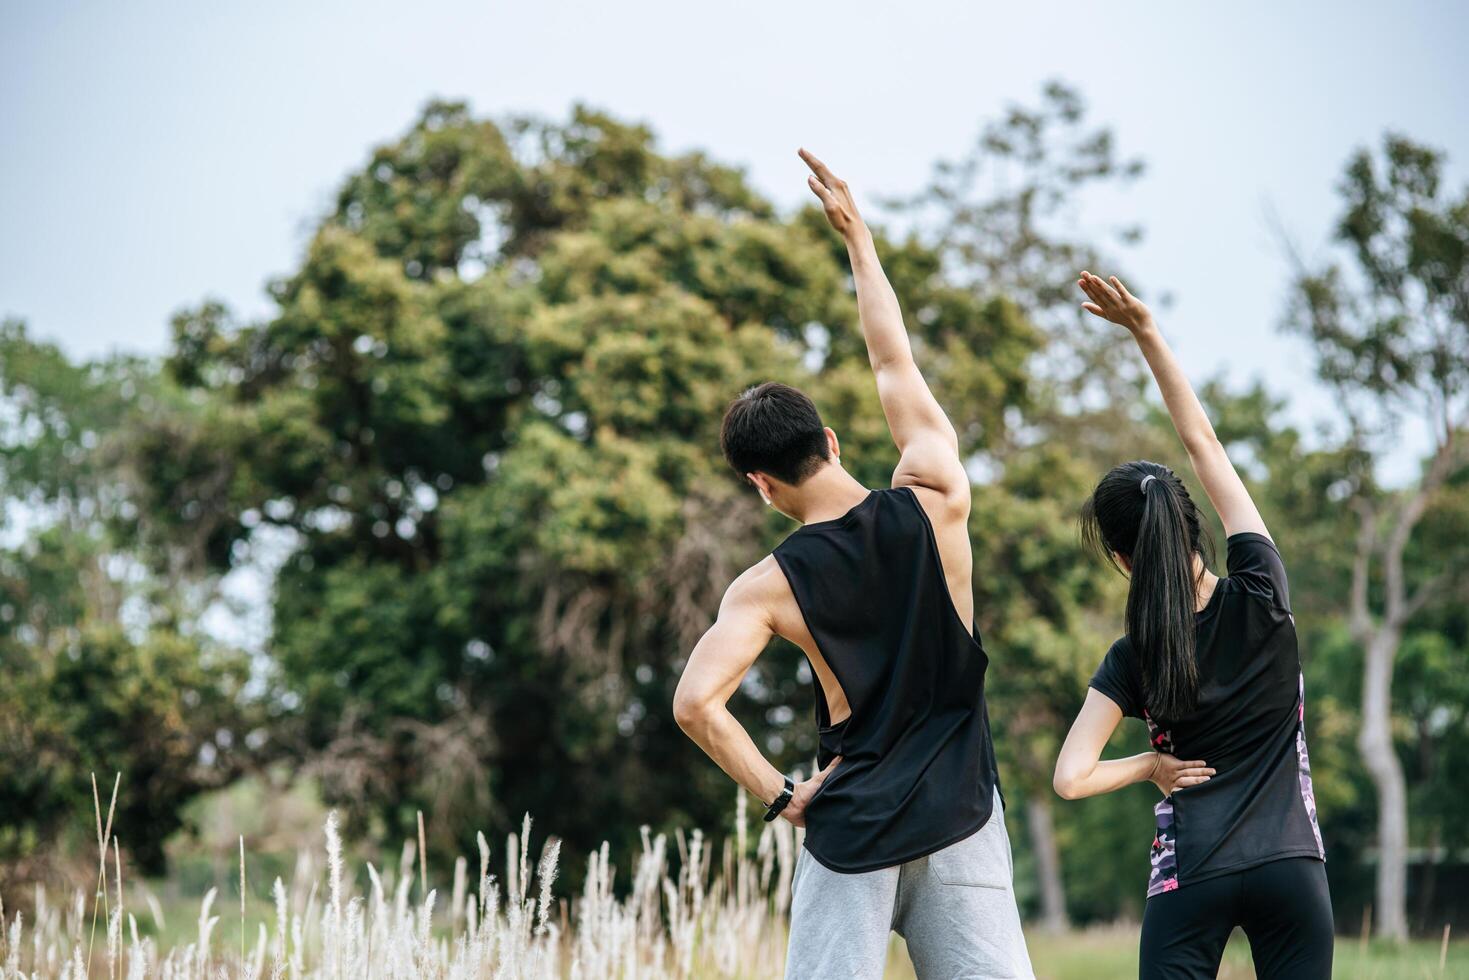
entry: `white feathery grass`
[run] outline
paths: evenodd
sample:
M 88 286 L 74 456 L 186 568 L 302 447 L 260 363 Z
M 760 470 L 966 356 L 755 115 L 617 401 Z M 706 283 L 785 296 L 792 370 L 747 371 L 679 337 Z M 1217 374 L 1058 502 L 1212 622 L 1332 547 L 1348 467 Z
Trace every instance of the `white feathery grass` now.
M 467 861 L 462 855 L 456 858 L 450 908 L 450 927 L 457 927 L 463 915 L 465 903 L 467 883 Z
M 213 903 L 217 895 L 217 888 L 210 888 L 202 899 L 200 915 L 197 923 L 198 931 L 198 940 L 194 950 L 194 961 L 197 969 L 207 972 L 209 964 L 209 950 L 213 929 L 219 920 L 217 916 L 209 916 Z
M 121 941 L 121 911 L 114 907 L 108 917 L 106 936 L 106 955 L 108 966 L 108 976 L 110 980 L 116 976 L 119 960 Z
M 420 888 L 420 896 L 428 894 L 426 861 L 427 853 L 423 811 L 417 810 L 417 823 L 419 854 Z
M 280 980 L 285 974 L 287 951 L 287 940 L 289 925 L 288 901 L 284 884 L 278 875 L 274 881 L 272 891 L 275 909 L 276 925 L 276 933 L 272 948 L 272 963 L 271 974 L 272 980 Z
M 481 883 L 487 880 L 491 851 L 489 844 L 482 831 L 476 833 L 476 839 L 480 857 L 480 868 L 479 879 Z M 485 897 L 481 891 L 480 897 L 482 905 Z
M 239 835 L 239 896 L 240 918 L 240 958 L 243 964 L 247 962 L 245 933 L 246 927 L 246 894 L 247 884 L 245 864 L 245 848 L 243 835 Z M 253 971 L 249 975 L 253 977 Z
M 13 922 L 9 929 L 6 944 L 6 954 L 4 962 L 4 975 L 9 976 L 19 975 L 20 945 L 23 928 L 23 919 L 21 911 L 16 911 Z M 0 926 L 3 926 L 3 918 L 0 918 Z
M 149 889 L 144 889 L 144 898 L 154 922 L 155 930 L 162 932 L 166 927 L 166 918 L 163 908 L 156 895 Z
M 582 894 L 569 904 L 555 894 L 562 847 L 556 837 L 535 843 L 529 816 L 507 842 L 504 882 L 490 874 L 490 847 L 482 834 L 476 838 L 480 875 L 472 890 L 467 879 L 471 858 L 456 860 L 454 894 L 446 904 L 433 889 L 410 905 L 413 884 L 427 884 L 426 857 L 418 840 L 405 846 L 395 877 L 366 864 L 367 892 L 359 893 L 347 868 L 337 816 L 330 814 L 319 849 L 298 855 L 292 880 L 272 883 L 273 921 L 259 921 L 253 944 L 226 941 L 214 949 L 216 889 L 202 896 L 194 939 L 165 950 L 139 932 L 137 920 L 123 906 L 120 853 L 113 851 L 116 905 L 108 913 L 105 958 L 93 963 L 88 947 L 90 918 L 86 894 L 78 889 L 67 903 L 54 903 L 39 886 L 27 915 L 0 907 L 0 980 L 77 980 L 102 973 L 128 980 L 255 980 L 341 980 L 345 978 L 465 980 L 657 980 L 661 978 L 770 976 L 782 972 L 788 891 L 800 834 L 783 821 L 764 825 L 755 841 L 739 819 L 729 841 L 716 848 L 698 831 L 671 840 L 644 827 L 622 886 L 607 843 L 588 857 Z M 155 895 L 137 883 L 157 927 L 166 921 Z M 538 843 L 540 858 L 532 862 L 532 845 Z

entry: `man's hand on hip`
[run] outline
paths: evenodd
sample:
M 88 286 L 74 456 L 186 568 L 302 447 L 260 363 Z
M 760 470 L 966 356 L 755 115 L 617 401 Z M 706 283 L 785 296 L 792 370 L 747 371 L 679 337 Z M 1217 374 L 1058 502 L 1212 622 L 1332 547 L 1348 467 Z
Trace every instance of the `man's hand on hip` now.
M 837 756 L 827 766 L 808 779 L 796 784 L 790 801 L 779 815 L 797 827 L 805 827 L 805 810 L 810 801 L 837 765 L 842 761 L 842 757 Z

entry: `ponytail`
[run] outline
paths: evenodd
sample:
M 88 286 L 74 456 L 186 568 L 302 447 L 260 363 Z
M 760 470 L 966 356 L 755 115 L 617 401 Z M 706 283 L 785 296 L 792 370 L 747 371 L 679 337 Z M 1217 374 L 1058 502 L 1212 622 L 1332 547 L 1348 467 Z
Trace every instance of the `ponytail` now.
M 1139 659 L 1148 711 L 1153 718 L 1174 720 L 1189 714 L 1198 702 L 1198 671 L 1195 657 L 1197 580 L 1194 571 L 1194 555 L 1210 558 L 1210 542 L 1200 523 L 1197 508 L 1180 480 L 1171 470 L 1156 463 L 1140 461 L 1117 466 L 1103 478 L 1082 510 L 1083 537 L 1116 565 L 1116 555 L 1128 559 L 1131 575 L 1126 611 L 1126 632 Z
M 1157 718 L 1176 719 L 1189 713 L 1197 703 L 1198 672 L 1195 657 L 1195 622 L 1196 584 L 1193 572 L 1194 552 L 1181 502 L 1169 483 L 1160 479 L 1148 479 L 1149 487 L 1141 491 L 1144 501 L 1135 547 L 1131 556 L 1132 573 L 1126 609 L 1126 630 L 1140 659 L 1150 714 Z

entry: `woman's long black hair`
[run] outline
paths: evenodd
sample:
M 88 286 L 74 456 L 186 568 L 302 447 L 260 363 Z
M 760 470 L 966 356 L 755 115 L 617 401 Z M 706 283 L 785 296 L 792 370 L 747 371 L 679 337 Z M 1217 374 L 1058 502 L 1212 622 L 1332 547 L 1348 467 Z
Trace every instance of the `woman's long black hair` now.
M 1168 467 L 1141 459 L 1116 466 L 1103 477 L 1081 509 L 1082 538 L 1116 567 L 1119 555 L 1131 564 L 1125 628 L 1140 661 L 1148 713 L 1155 719 L 1175 720 L 1188 714 L 1197 704 L 1198 674 L 1195 656 L 1197 579 L 1192 560 L 1198 553 L 1206 566 L 1212 561 L 1212 541 L 1184 484 Z

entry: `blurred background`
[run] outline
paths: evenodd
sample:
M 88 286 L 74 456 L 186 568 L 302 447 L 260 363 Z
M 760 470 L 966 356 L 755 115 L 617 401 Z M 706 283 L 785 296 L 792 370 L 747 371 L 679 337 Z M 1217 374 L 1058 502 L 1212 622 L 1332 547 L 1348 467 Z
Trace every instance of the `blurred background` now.
M 1340 930 L 1392 941 L 1469 927 L 1469 133 L 1462 116 L 1469 11 L 1454 5 L 855 4 L 805 9 L 783 4 L 8 4 L 0 14 L 0 897 L 13 909 L 35 884 L 85 881 L 97 859 L 91 783 L 122 773 L 115 824 L 128 867 L 180 901 L 224 881 L 242 834 L 255 863 L 286 867 L 335 807 L 357 853 L 394 854 L 424 812 L 429 861 L 443 865 L 516 827 L 527 810 L 563 841 L 563 894 L 602 840 L 627 853 L 643 827 L 730 832 L 736 789 L 673 725 L 669 700 L 683 662 L 731 578 L 791 531 L 718 458 L 721 409 L 745 385 L 776 378 L 810 390 L 859 478 L 884 486 L 895 462 L 860 339 L 843 250 L 809 200 L 796 147 L 809 146 L 856 188 L 903 306 L 922 366 L 957 426 L 972 476 L 977 623 L 991 655 L 990 694 L 1024 910 L 1038 930 L 1062 931 L 1141 916 L 1152 787 L 1071 804 L 1049 792 L 1050 766 L 1092 670 L 1121 628 L 1125 580 L 1080 550 L 1074 517 L 1093 480 L 1125 458 L 1187 464 L 1125 335 L 1078 314 L 1075 272 L 1117 273 L 1153 304 L 1282 546 L 1305 658 L 1310 746 Z M 811 680 L 795 647 L 771 647 L 740 692 L 735 710 L 777 766 L 800 769 L 814 753 Z M 1115 750 L 1138 751 L 1145 735 L 1127 728 Z

